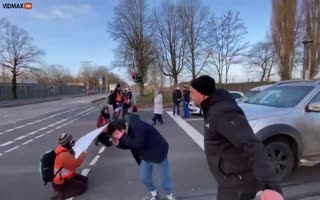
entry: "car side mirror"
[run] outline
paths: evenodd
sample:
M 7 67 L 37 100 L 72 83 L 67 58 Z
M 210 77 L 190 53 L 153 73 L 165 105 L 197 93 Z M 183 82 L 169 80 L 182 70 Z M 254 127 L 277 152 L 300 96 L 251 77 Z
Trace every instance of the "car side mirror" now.
M 320 112 L 320 102 L 313 102 L 309 104 L 308 105 L 306 109 L 307 112 Z

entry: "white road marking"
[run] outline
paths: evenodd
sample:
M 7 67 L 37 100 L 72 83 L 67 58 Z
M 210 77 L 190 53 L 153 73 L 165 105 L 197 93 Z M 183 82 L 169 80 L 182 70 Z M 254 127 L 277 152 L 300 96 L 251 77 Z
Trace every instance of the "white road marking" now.
M 41 131 L 47 129 L 49 127 L 45 127 L 38 129 L 38 131 Z
M 96 163 L 100 157 L 100 155 L 96 155 L 89 165 L 90 166 L 92 166 L 96 164 Z
M 62 127 L 63 126 L 59 126 L 54 129 L 58 129 Z
M 21 136 L 15 139 L 16 140 L 20 140 L 28 136 L 29 135 L 24 135 L 22 136 Z
M 10 132 L 16 129 L 14 127 L 13 129 L 9 129 L 3 132 L 5 133 Z
M 0 153 L 0 156 L 4 155 Z
M 4 134 L 4 132 L 0 132 L 0 135 Z
M 29 122 L 31 123 L 26 124 L 26 126 L 34 124 L 34 122 Z
M 37 136 L 34 138 L 38 138 L 37 139 L 45 135 L 46 134 L 41 134 Z
M 28 133 L 28 135 L 32 135 L 39 132 L 40 131 L 35 131 Z
M 202 134 L 200 133 L 189 124 L 185 121 L 182 118 L 173 116 L 173 115 L 172 111 L 167 111 L 167 112 L 172 119 L 190 136 L 201 148 L 202 149 L 204 150 L 204 138 Z
M 21 145 L 23 145 L 27 144 L 33 141 L 33 139 L 31 139 L 26 142 Z
M 25 125 L 22 125 L 17 127 L 15 128 L 17 129 L 25 127 Z
M 103 148 L 102 146 L 98 153 L 100 154 L 104 152 L 106 148 L 104 145 Z
M 43 121 L 43 119 L 35 121 L 35 123 Z
M 46 134 L 50 133 L 54 131 L 54 128 L 53 130 L 47 131 Z
M 50 127 L 57 125 L 56 124 L 56 123 L 49 125 L 47 126 Z
M 203 121 L 203 118 L 187 118 L 189 119 L 185 119 L 185 121 Z
M 11 152 L 12 151 L 20 147 L 21 146 L 16 146 L 10 149 L 5 151 L 5 153 Z
M 85 168 L 87 169 L 83 169 L 81 173 L 81 175 L 86 176 L 87 176 L 90 170 L 90 168 Z
M 9 141 L 0 145 L 1 146 L 3 147 L 13 143 L 16 141 Z

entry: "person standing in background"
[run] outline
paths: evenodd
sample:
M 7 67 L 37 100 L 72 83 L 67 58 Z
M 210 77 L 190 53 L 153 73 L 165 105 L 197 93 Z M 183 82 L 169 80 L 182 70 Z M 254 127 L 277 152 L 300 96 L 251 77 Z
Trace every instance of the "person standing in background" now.
M 175 117 L 176 112 L 179 117 L 180 113 L 180 104 L 182 96 L 181 92 L 178 86 L 177 86 L 175 90 L 174 90 L 172 95 L 173 109 L 173 114 Z
M 190 92 L 187 87 L 187 85 L 184 85 L 183 95 L 182 100 L 183 98 L 183 104 L 184 114 L 184 118 L 188 118 L 190 117 L 189 108 L 190 96 Z
M 156 125 L 156 124 L 157 119 L 160 123 L 161 124 L 163 124 L 162 113 L 163 115 L 163 95 L 161 90 L 159 90 L 157 95 L 155 99 L 154 100 L 154 117 L 152 119 L 154 125 Z

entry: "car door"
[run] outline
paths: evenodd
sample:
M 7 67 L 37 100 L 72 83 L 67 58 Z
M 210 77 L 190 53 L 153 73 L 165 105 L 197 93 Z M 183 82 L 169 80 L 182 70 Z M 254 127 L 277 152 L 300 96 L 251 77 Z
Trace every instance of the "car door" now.
M 320 155 L 320 112 L 305 111 L 303 119 L 303 125 L 302 130 L 303 130 L 302 134 L 304 142 L 304 154 L 307 155 Z M 314 97 L 310 100 L 306 106 L 307 106 L 311 103 L 316 102 L 320 102 L 320 91 L 318 91 Z

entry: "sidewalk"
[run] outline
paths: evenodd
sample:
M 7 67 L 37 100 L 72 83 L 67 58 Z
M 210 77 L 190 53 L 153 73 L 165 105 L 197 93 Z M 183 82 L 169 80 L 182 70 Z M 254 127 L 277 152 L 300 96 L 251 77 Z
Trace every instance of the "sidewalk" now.
M 26 105 L 40 103 L 54 101 L 65 99 L 78 97 L 87 96 L 86 94 L 77 94 L 79 95 L 74 95 L 56 96 L 40 98 L 22 99 L 8 100 L 0 101 L 0 108 L 3 107 L 13 107 Z

